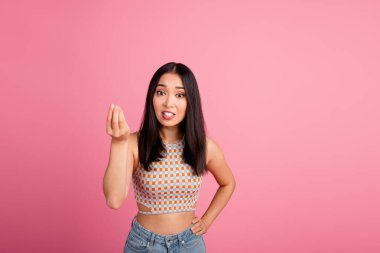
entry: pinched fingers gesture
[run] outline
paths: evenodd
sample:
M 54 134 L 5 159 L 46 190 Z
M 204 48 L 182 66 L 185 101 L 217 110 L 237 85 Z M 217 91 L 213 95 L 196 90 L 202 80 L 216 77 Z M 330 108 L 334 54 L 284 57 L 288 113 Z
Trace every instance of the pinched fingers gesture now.
M 111 104 L 111 105 L 108 112 L 106 128 L 107 134 L 111 136 L 114 140 L 121 141 L 126 141 L 128 138 L 130 133 L 130 129 L 125 119 L 123 111 L 118 105 Z

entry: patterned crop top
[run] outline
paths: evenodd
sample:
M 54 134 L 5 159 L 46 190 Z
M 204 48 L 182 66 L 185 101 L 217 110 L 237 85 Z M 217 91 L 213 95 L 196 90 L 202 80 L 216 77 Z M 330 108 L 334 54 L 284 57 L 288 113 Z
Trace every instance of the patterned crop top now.
M 139 203 L 149 208 L 150 211 L 146 211 L 138 210 L 139 213 L 146 214 L 156 214 L 195 211 L 195 205 L 198 197 L 202 182 L 202 176 L 197 176 L 189 164 L 183 162 L 182 155 L 185 141 L 183 137 L 179 142 L 171 144 L 163 141 L 164 150 L 162 151 L 163 157 L 160 161 L 154 161 L 149 164 L 150 171 L 144 170 L 140 163 L 132 176 L 135 200 Z

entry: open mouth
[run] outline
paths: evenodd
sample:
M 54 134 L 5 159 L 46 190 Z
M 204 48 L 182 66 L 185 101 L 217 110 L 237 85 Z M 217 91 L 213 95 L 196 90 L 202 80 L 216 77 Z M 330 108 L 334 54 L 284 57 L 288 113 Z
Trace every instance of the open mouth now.
M 162 115 L 164 119 L 169 120 L 173 118 L 174 118 L 175 114 L 170 112 L 165 111 L 161 113 L 163 114 Z

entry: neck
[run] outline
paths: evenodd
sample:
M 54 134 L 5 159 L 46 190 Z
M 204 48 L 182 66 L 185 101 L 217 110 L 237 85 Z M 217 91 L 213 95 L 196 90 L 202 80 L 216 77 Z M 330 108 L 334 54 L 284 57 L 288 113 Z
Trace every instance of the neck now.
M 162 140 L 169 143 L 171 142 L 175 142 L 181 139 L 182 139 L 183 135 L 184 134 L 179 131 L 178 127 L 175 129 L 165 128 L 161 128 L 159 131 L 160 136 Z

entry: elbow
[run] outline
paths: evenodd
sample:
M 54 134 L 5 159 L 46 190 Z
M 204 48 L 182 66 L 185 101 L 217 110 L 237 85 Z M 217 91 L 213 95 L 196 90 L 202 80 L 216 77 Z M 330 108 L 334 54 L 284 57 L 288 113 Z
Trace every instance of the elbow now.
M 117 203 L 115 203 L 107 202 L 107 205 L 109 208 L 117 210 L 117 209 L 121 208 L 122 205 Z
M 230 180 L 232 181 L 228 183 L 227 186 L 231 189 L 231 193 L 233 193 L 236 187 L 236 182 L 234 178 L 232 179 L 234 180 Z
M 107 198 L 106 202 L 107 206 L 111 208 L 111 209 L 115 209 L 116 210 L 121 208 L 124 202 L 124 200 L 114 199 L 111 198 Z
M 236 184 L 235 180 L 233 180 L 225 184 L 221 185 L 218 186 L 225 189 L 230 189 L 228 190 L 232 193 L 231 194 L 234 192 L 236 185 Z
M 234 192 L 234 191 L 236 187 L 236 183 L 234 179 L 231 183 L 232 192 Z

